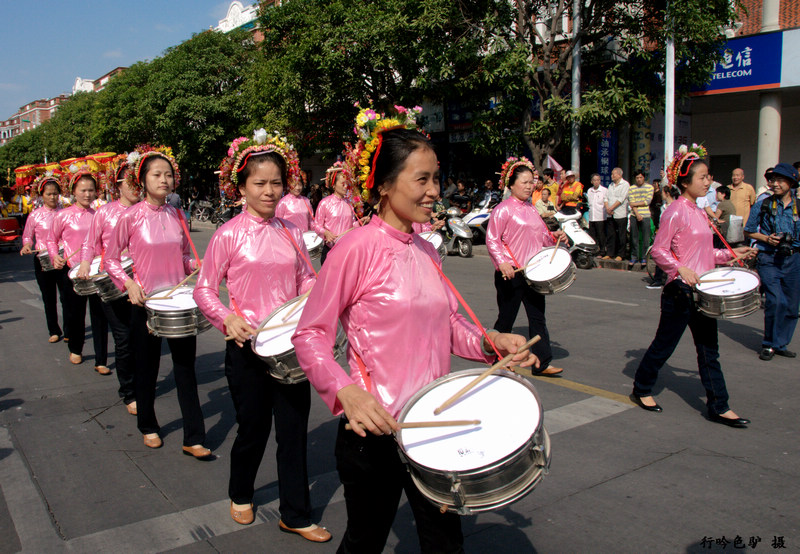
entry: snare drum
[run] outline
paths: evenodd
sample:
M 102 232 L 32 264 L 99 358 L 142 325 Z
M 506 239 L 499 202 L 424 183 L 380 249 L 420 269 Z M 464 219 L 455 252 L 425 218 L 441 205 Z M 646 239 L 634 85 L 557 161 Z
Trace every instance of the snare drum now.
M 527 262 L 524 274 L 526 280 L 533 289 L 541 294 L 546 295 L 562 292 L 571 286 L 576 277 L 576 267 L 568 250 L 564 248 L 558 248 L 553 259 L 553 250 L 557 248 L 553 246 L 544 248 Z
M 306 303 L 307 298 L 296 297 L 273 311 L 258 328 L 268 328 L 259 333 L 251 342 L 251 346 L 256 355 L 265 361 L 269 367 L 269 375 L 282 384 L 294 384 L 307 381 L 307 376 L 300 367 L 291 339 L 296 329 Z M 344 354 L 347 343 L 347 338 L 339 324 L 334 349 L 334 357 L 339 358 Z M 290 317 L 283 321 L 284 317 L 291 313 Z M 303 303 L 297 308 L 298 301 Z
M 401 423 L 420 421 L 480 419 L 481 423 L 477 426 L 404 429 L 396 434 L 401 453 L 408 464 L 413 481 L 424 496 L 440 507 L 464 515 L 498 508 L 522 498 L 538 484 L 550 465 L 550 439 L 544 427 L 542 406 L 535 388 L 530 382 L 509 371 L 501 370 L 491 376 L 437 417 L 433 410 L 483 372 L 483 367 L 446 375 L 429 384 L 414 395 L 405 405 L 398 418 Z
M 432 244 L 437 251 L 443 263 L 447 256 L 447 251 L 442 235 L 435 231 L 428 231 L 419 234 L 419 236 Z
M 211 328 L 211 324 L 201 312 L 194 301 L 193 296 L 194 287 L 190 285 L 181 285 L 168 298 L 164 298 L 165 293 L 169 292 L 173 287 L 165 287 L 155 290 L 150 294 L 151 298 L 145 302 L 145 309 L 147 313 L 147 326 L 149 331 L 156 336 L 171 338 L 179 338 L 197 335 Z
M 39 261 L 42 271 L 51 271 L 55 269 L 53 265 L 49 255 L 46 249 L 45 249 L 37 253 L 37 257 Z M 63 249 L 59 249 L 59 255 L 63 257 Z
M 311 259 L 315 259 L 320 258 L 324 241 L 316 232 L 312 231 L 303 232 L 303 239 Z
M 95 281 L 99 296 L 102 301 L 108 303 L 123 297 L 127 296 L 127 291 L 118 289 L 108 273 L 104 271 L 98 274 Z M 128 257 L 121 258 L 121 266 L 129 278 L 133 278 L 133 260 Z
M 101 258 L 99 256 L 94 258 L 91 264 L 88 279 L 79 279 L 77 275 L 80 267 L 80 263 L 70 270 L 68 274 L 69 278 L 73 281 L 73 289 L 75 293 L 81 296 L 88 296 L 92 294 L 98 293 L 98 289 L 95 283 L 94 278 L 98 275 Z
M 732 279 L 734 281 L 701 283 L 696 286 L 696 301 L 697 309 L 706 316 L 717 319 L 732 319 L 746 316 L 758 310 L 760 306 L 760 280 L 758 274 L 748 269 L 737 267 L 721 267 L 702 273 L 699 277 L 701 281 L 705 279 Z

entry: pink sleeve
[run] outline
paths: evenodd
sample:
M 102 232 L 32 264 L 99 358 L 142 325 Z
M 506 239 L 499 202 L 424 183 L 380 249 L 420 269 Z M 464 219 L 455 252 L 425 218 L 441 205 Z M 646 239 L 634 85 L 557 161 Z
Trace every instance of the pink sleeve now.
M 46 240 L 46 244 L 49 256 L 52 262 L 58 253 L 58 243 L 61 238 L 61 236 L 63 229 L 63 216 L 64 210 L 62 210 L 54 216 L 54 217 L 50 231 Z
M 325 228 L 327 212 L 327 208 L 326 203 L 322 201 L 318 204 L 316 214 L 314 220 L 314 230 L 321 238 L 325 239 Z
M 107 247 L 104 262 L 106 270 L 111 277 L 117 287 L 121 290 L 125 290 L 124 286 L 129 277 L 122 267 L 121 260 L 121 252 L 128 246 L 130 239 L 130 218 L 127 212 L 120 217 L 115 227 L 114 232 Z
M 101 238 L 105 217 L 106 209 L 101 212 L 97 212 L 92 219 L 87 235 L 83 242 L 81 256 L 81 261 L 92 261 L 96 252 L 102 252 Z
M 27 219 L 23 232 L 22 237 L 22 242 L 23 246 L 32 246 L 34 241 L 35 218 L 33 213 Z
M 296 244 L 301 248 L 301 253 L 297 256 L 295 265 L 296 281 L 298 294 L 304 294 L 313 287 L 316 281 L 316 274 L 311 266 L 309 266 L 310 260 L 310 256 L 305 245 L 305 241 L 303 240 L 302 233 L 297 227 L 292 226 L 291 231 Z
M 734 258 L 733 254 L 727 249 L 713 249 L 715 265 L 716 264 L 720 265 L 728 262 Z
M 675 235 L 682 227 L 682 222 L 676 210 L 666 218 L 661 218 L 659 229 L 655 237 L 653 245 L 650 252 L 653 259 L 667 274 L 675 274 L 681 265 L 673 254 L 671 247 L 672 240 Z
M 232 311 L 221 302 L 219 296 L 219 286 L 226 274 L 230 264 L 230 254 L 225 235 L 218 230 L 212 237 L 205 254 L 193 295 L 195 301 L 201 311 L 213 326 L 226 334 L 224 320 Z
M 492 211 L 490 216 L 487 230 L 486 243 L 487 249 L 492 260 L 497 269 L 501 263 L 508 263 L 513 265 L 513 261 L 504 249 L 502 242 L 502 235 L 506 227 L 508 216 L 506 206 L 501 206 Z
M 287 203 L 283 200 L 287 197 L 285 195 L 278 203 L 276 207 L 274 216 L 280 218 L 285 219 L 287 211 L 286 204 Z M 204 259 L 205 261 L 205 256 Z

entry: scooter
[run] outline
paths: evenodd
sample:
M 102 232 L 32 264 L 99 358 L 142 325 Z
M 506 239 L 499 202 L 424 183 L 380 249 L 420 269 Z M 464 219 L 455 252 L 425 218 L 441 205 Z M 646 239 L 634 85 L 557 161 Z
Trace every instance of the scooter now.
M 579 221 L 582 217 L 580 210 L 576 210 L 571 214 L 566 214 L 561 211 L 557 212 L 554 216 L 560 227 L 566 235 L 569 242 L 569 251 L 577 268 L 584 269 L 591 269 L 594 265 L 594 257 L 599 250 L 599 248 L 592 237 L 580 226 Z
M 490 214 L 496 202 L 492 202 L 491 196 L 487 194 L 472 211 L 463 216 L 463 221 L 472 231 L 474 238 L 473 242 L 478 243 L 485 242 Z
M 473 233 L 460 217 L 461 213 L 458 207 L 450 207 L 446 212 L 442 212 L 435 217 L 445 220 L 445 225 L 436 232 L 441 233 L 448 255 L 455 253 L 462 257 L 467 258 L 472 256 L 472 243 Z

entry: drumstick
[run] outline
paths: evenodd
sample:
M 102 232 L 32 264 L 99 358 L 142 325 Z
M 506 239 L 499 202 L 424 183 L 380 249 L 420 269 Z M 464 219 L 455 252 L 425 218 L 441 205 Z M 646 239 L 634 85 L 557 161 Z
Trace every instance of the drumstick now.
M 284 323 L 288 319 L 298 310 L 301 305 L 303 300 L 309 296 L 311 289 L 298 298 L 298 300 L 285 316 L 281 319 Z
M 355 229 L 355 227 L 351 227 L 351 228 L 339 234 L 334 237 L 334 240 L 337 240 L 344 235 Z
M 552 263 L 554 259 L 560 244 L 563 235 L 562 235 L 558 237 L 558 238 L 553 252 L 548 263 L 550 264 Z
M 536 335 L 527 342 L 514 353 L 510 353 L 498 362 L 493 365 L 444 402 L 444 403 L 434 410 L 434 415 L 438 415 L 453 404 L 459 399 L 482 381 L 488 377 L 496 370 L 508 364 L 517 352 L 524 350 L 535 344 L 541 339 L 540 335 Z
M 523 267 L 518 268 L 513 272 L 516 273 L 522 271 L 524 271 L 533 266 L 539 264 L 542 260 L 540 259 L 535 261 L 534 261 Z
M 65 259 L 66 262 L 68 260 L 78 252 L 82 249 L 79 248 L 75 250 L 66 258 Z
M 480 425 L 482 420 L 450 420 L 448 421 L 437 421 L 415 422 L 407 422 L 399 423 L 400 429 L 428 428 L 458 426 L 467 426 Z M 349 431 L 352 431 L 352 424 L 347 423 L 344 428 Z M 359 423 L 359 427 L 366 430 L 366 427 L 363 423 Z
M 733 278 L 723 278 L 719 279 L 706 279 L 698 280 L 698 283 L 704 284 L 705 283 L 728 282 L 733 282 L 736 280 Z
M 173 293 L 181 286 L 185 284 L 189 279 L 199 272 L 200 268 L 196 268 L 192 273 L 188 275 L 180 282 L 176 285 L 170 290 L 162 297 L 158 297 L 158 299 L 163 299 L 169 297 Z M 145 300 L 151 300 L 156 298 L 151 296 L 151 297 L 145 297 L 144 301 Z
M 295 322 L 286 322 L 288 323 L 283 323 L 270 326 L 266 326 L 255 329 L 252 336 L 255 336 L 262 332 L 275 329 L 289 326 L 295 324 Z M 228 334 L 225 338 L 226 341 L 235 340 L 235 337 Z

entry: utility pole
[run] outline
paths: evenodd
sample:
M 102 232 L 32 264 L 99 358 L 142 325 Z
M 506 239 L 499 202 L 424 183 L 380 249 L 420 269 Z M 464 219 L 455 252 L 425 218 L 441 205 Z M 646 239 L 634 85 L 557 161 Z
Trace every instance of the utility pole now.
M 675 91 L 675 76 L 674 72 L 675 64 L 674 32 L 670 15 L 670 4 L 668 1 L 666 5 L 665 21 L 668 34 L 666 50 L 665 82 L 666 80 L 664 123 L 665 124 L 664 139 L 664 166 L 665 174 L 671 160 L 674 150 L 674 123 L 675 101 L 674 95 Z
M 581 105 L 580 91 L 581 79 L 581 42 L 580 38 L 576 38 L 573 48 L 572 67 L 571 98 L 571 103 L 573 114 L 576 114 Z M 571 169 L 580 177 L 580 123 L 574 119 L 571 126 Z M 581 24 L 581 0 L 573 0 L 573 11 L 572 16 L 573 36 L 579 35 Z

